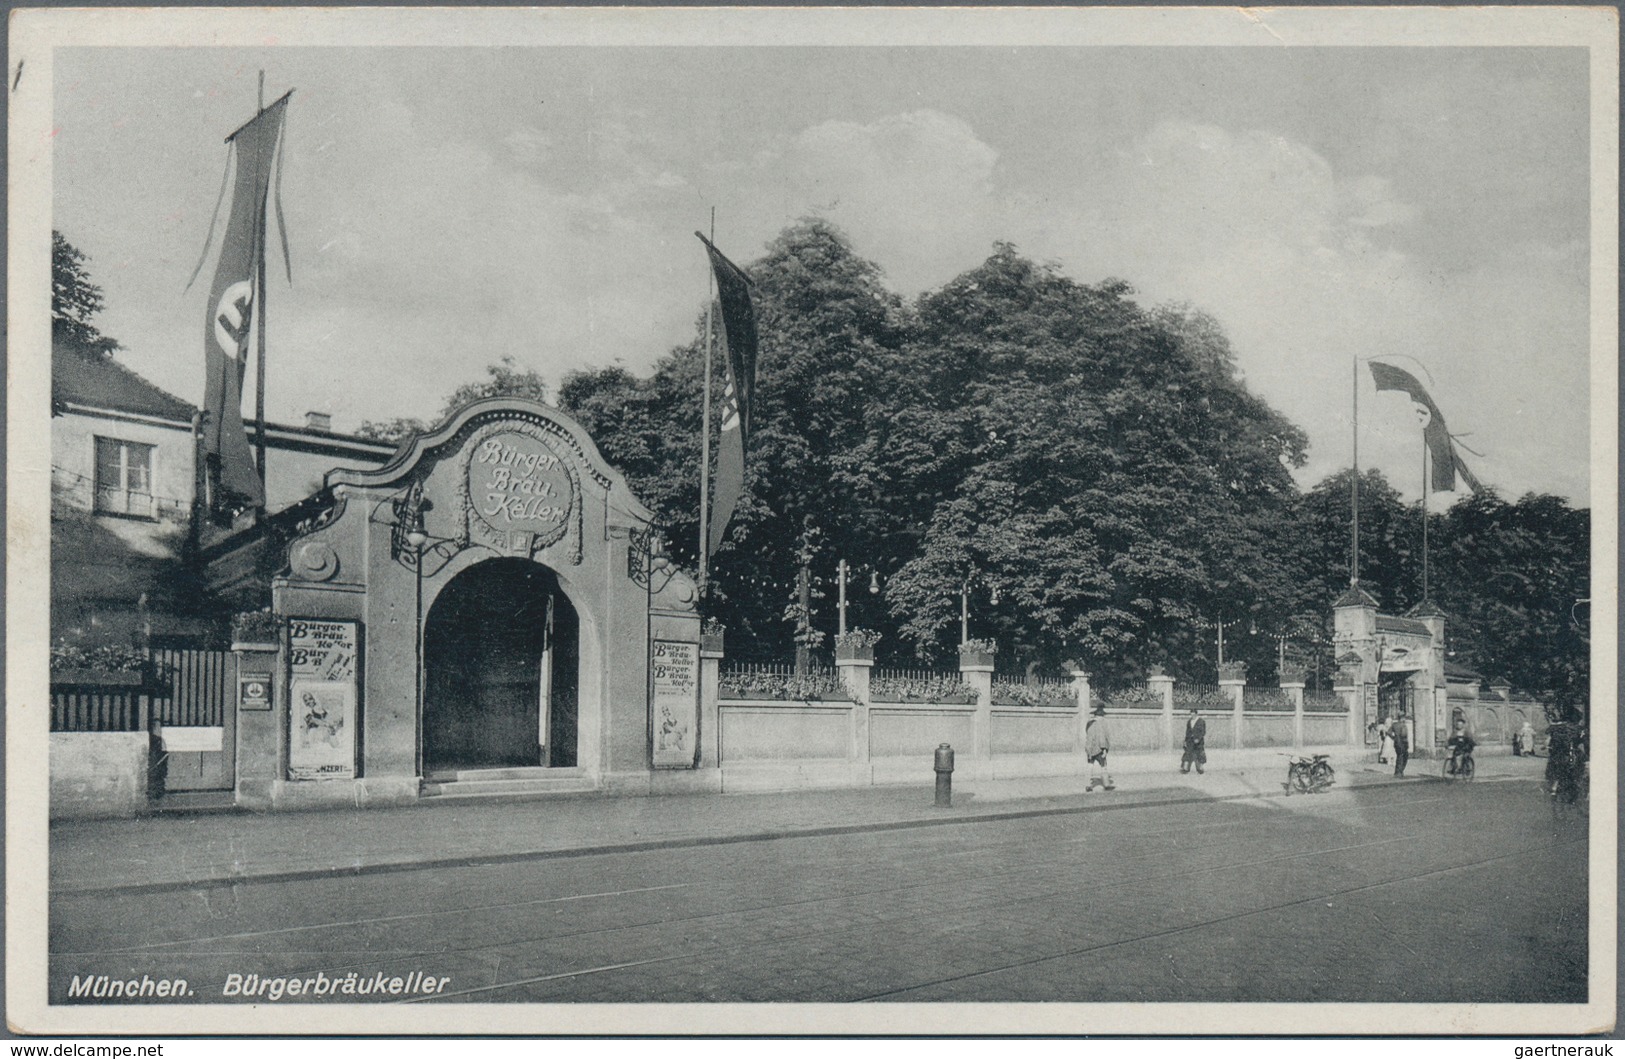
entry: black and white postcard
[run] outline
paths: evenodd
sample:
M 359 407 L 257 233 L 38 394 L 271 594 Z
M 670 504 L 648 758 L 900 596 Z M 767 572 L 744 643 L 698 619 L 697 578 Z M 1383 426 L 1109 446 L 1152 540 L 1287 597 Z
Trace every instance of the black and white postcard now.
M 514 8 L 20 9 L 11 14 L 7 493 L 7 1007 L 11 1026 L 34 1034 L 1579 1034 L 1613 1028 L 1616 990 L 1618 19 L 1612 7 L 1471 8 Z

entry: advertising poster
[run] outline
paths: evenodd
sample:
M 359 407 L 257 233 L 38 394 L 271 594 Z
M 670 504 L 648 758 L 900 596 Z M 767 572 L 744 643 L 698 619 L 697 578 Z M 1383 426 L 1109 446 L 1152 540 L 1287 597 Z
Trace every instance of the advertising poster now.
M 357 622 L 292 619 L 290 623 L 290 727 L 288 773 L 291 780 L 348 779 L 355 777 L 357 697 Z
M 651 656 L 652 685 L 651 708 L 654 740 L 653 765 L 657 768 L 691 768 L 695 766 L 699 683 L 699 656 L 697 643 L 658 641 L 653 642 Z

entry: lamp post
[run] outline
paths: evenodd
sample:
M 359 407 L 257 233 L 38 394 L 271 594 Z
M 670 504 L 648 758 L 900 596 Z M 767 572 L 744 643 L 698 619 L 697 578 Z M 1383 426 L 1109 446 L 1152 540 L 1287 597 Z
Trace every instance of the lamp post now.
M 962 584 L 961 601 L 961 646 L 969 641 L 968 617 L 969 613 L 968 605 L 970 588 L 977 576 L 974 572 L 967 576 Z M 1001 599 L 997 586 L 993 584 L 990 588 L 990 595 L 989 600 L 992 605 L 997 605 Z
M 414 554 L 415 594 L 415 666 L 414 671 L 416 730 L 416 762 L 417 774 L 420 779 L 424 777 L 425 755 L 424 720 L 424 680 L 422 596 L 423 578 L 422 569 L 424 549 L 428 536 L 423 521 L 422 510 L 420 506 L 414 514 L 413 521 L 406 535 L 407 543 L 412 547 Z
M 838 577 L 838 634 L 843 635 L 847 632 L 846 619 L 846 589 L 851 570 L 850 564 L 844 559 L 839 560 L 837 569 Z M 870 595 L 878 595 L 880 589 L 878 577 L 878 571 L 872 570 L 869 588 Z
M 1210 621 L 1198 618 L 1195 623 L 1200 627 L 1213 629 L 1217 630 L 1217 654 L 1216 667 L 1222 667 L 1224 663 L 1224 629 L 1239 624 L 1241 619 L 1235 619 L 1227 622 L 1222 620 Z

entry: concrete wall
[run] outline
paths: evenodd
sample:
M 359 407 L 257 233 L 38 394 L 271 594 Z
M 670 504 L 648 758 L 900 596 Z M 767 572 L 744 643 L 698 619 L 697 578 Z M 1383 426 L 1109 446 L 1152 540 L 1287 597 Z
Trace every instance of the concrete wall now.
M 957 748 L 970 748 L 974 737 L 975 705 L 887 704 L 869 705 L 870 756 L 874 758 L 929 755 L 943 742 Z
M 1081 749 L 1078 709 L 1030 707 L 1002 709 L 995 707 L 992 711 L 991 746 L 994 754 L 1068 753 Z
M 1160 711 L 1137 710 L 1133 711 L 1108 711 L 1107 717 L 1109 721 L 1114 751 L 1118 753 L 1159 751 L 1163 749 L 1162 738 L 1162 721 Z
M 1235 749 L 1235 738 L 1233 712 L 1228 710 L 1218 711 L 1203 710 L 1201 716 L 1206 720 L 1206 735 L 1205 746 L 1208 751 L 1230 749 Z M 1176 747 L 1182 749 L 1185 723 L 1188 713 L 1179 714 L 1176 707 L 1174 736 Z
M 1267 713 L 1255 712 L 1244 714 L 1243 729 L 1243 739 L 1245 747 L 1292 747 L 1294 743 L 1294 715 L 1290 712 L 1272 712 Z
M 52 732 L 49 737 L 50 811 L 51 818 L 131 816 L 147 807 L 148 734 L 144 733 L 70 733 Z
M 730 702 L 720 705 L 721 761 L 723 765 L 735 762 L 763 761 L 846 760 L 853 756 L 851 741 L 853 704 L 837 702 L 819 703 L 766 701 Z
M 1341 745 L 1347 743 L 1348 721 L 1347 715 L 1343 713 L 1331 714 L 1318 714 L 1306 713 L 1304 719 L 1304 745 L 1315 746 Z

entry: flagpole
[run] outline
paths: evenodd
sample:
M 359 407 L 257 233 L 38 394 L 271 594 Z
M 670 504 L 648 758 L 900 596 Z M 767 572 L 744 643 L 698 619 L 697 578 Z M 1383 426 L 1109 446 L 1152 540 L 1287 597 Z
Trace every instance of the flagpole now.
M 706 338 L 702 412 L 702 450 L 699 543 L 699 589 L 703 599 L 708 587 L 709 516 L 709 445 L 712 363 L 714 339 L 713 310 L 715 301 L 714 288 L 714 271 L 708 260 L 707 269 L 708 287 L 706 311 Z M 714 244 L 715 230 L 715 206 L 711 210 L 710 236 Z
M 256 375 L 256 464 L 263 492 L 266 480 L 265 394 L 266 378 L 265 352 L 266 348 L 266 234 L 267 228 L 265 202 L 259 203 L 256 236 L 256 297 L 255 311 L 257 334 Z M 259 75 L 258 111 L 256 117 L 264 114 L 264 70 Z
M 1358 402 L 1359 380 L 1359 356 L 1353 358 L 1353 473 L 1351 483 L 1351 586 L 1358 587 L 1359 561 L 1359 473 L 1358 450 Z
M 1429 600 L 1429 536 L 1428 532 L 1430 460 L 1425 428 L 1422 437 L 1422 573 L 1423 603 Z

